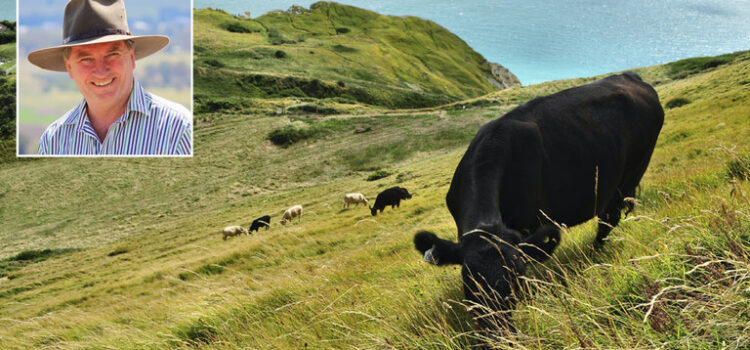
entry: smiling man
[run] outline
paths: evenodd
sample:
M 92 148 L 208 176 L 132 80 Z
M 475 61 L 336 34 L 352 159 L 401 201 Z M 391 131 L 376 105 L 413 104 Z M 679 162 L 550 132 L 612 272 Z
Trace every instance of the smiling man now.
M 164 99 L 145 91 L 133 75 L 137 60 L 159 51 L 169 43 L 169 38 L 161 35 L 135 36 L 129 32 L 123 0 L 70 0 L 65 9 L 62 45 L 31 52 L 28 56 L 30 62 L 44 69 L 68 73 L 84 98 L 78 105 L 49 126 L 40 139 L 38 155 L 192 155 L 192 114 L 183 106 Z

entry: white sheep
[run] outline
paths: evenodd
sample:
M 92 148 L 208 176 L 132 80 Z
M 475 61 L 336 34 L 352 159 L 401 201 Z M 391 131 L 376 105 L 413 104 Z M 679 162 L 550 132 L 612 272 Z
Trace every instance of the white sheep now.
M 348 208 L 350 204 L 354 204 L 356 206 L 361 203 L 365 206 L 369 205 L 368 201 L 364 195 L 360 193 L 349 193 L 345 195 L 344 200 L 344 207 Z
M 227 240 L 227 237 L 235 236 L 239 235 L 243 233 L 247 233 L 247 232 L 243 227 L 239 226 L 229 226 L 224 228 L 222 232 L 223 236 L 223 240 Z
M 302 211 L 303 209 L 301 205 L 295 205 L 285 211 L 280 222 L 284 226 L 288 220 L 290 223 L 293 218 L 298 217 L 300 222 L 301 221 Z

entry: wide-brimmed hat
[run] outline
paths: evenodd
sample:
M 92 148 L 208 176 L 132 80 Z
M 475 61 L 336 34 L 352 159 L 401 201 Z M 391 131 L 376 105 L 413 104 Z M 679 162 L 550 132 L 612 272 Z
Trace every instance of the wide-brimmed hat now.
M 136 43 L 134 55 L 136 60 L 150 55 L 164 48 L 169 42 L 169 37 L 162 35 L 152 35 L 136 36 L 131 34 L 127 22 L 125 7 L 123 0 L 72 0 L 67 3 L 64 14 L 62 45 L 34 51 L 28 54 L 28 60 L 35 65 L 44 69 L 55 71 L 66 72 L 63 56 L 63 51 L 67 47 L 110 42 L 124 40 L 132 40 Z

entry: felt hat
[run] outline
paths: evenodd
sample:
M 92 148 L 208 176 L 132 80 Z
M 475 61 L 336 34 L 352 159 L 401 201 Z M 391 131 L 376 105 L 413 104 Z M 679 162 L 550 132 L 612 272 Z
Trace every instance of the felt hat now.
M 151 35 L 135 36 L 130 33 L 127 21 L 125 7 L 123 0 L 70 0 L 66 6 L 63 21 L 63 36 L 62 45 L 47 48 L 34 51 L 28 54 L 28 61 L 41 68 L 54 71 L 65 72 L 66 68 L 63 57 L 63 52 L 66 47 L 103 43 L 124 40 L 132 40 L 136 43 L 134 55 L 136 60 L 150 55 L 159 51 L 169 43 L 169 37 L 162 35 Z

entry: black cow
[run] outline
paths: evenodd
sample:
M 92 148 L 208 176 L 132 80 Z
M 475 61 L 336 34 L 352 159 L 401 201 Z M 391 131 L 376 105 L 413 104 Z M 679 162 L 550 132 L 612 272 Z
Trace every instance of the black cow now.
M 248 235 L 254 231 L 258 232 L 261 227 L 266 227 L 266 230 L 268 230 L 270 226 L 271 219 L 269 215 L 265 215 L 254 220 L 253 221 L 250 226 L 248 231 Z
M 468 300 L 481 304 L 504 315 L 494 321 L 512 330 L 509 320 L 515 299 L 513 295 L 517 288 L 517 276 L 524 274 L 527 262 L 545 260 L 559 243 L 560 231 L 549 220 L 569 226 L 581 224 L 596 215 L 600 219 L 595 244 L 600 245 L 620 219 L 622 208 L 632 209 L 632 202 L 625 203 L 624 197 L 632 197 L 648 165 L 664 120 L 664 113 L 655 90 L 633 73 L 625 73 L 529 101 L 496 120 L 489 122 L 479 130 L 456 169 L 445 201 L 457 225 L 459 243 L 441 239 L 431 232 L 418 232 L 414 238 L 415 245 L 427 261 L 437 265 L 461 264 L 465 295 Z M 486 318 L 479 318 L 483 327 L 490 326 Z
M 411 194 L 410 194 L 406 188 L 396 186 L 384 190 L 377 195 L 376 200 L 373 206 L 369 207 L 371 211 L 371 216 L 376 216 L 378 211 L 382 212 L 386 206 L 390 205 L 392 208 L 401 206 L 399 201 L 412 198 Z

